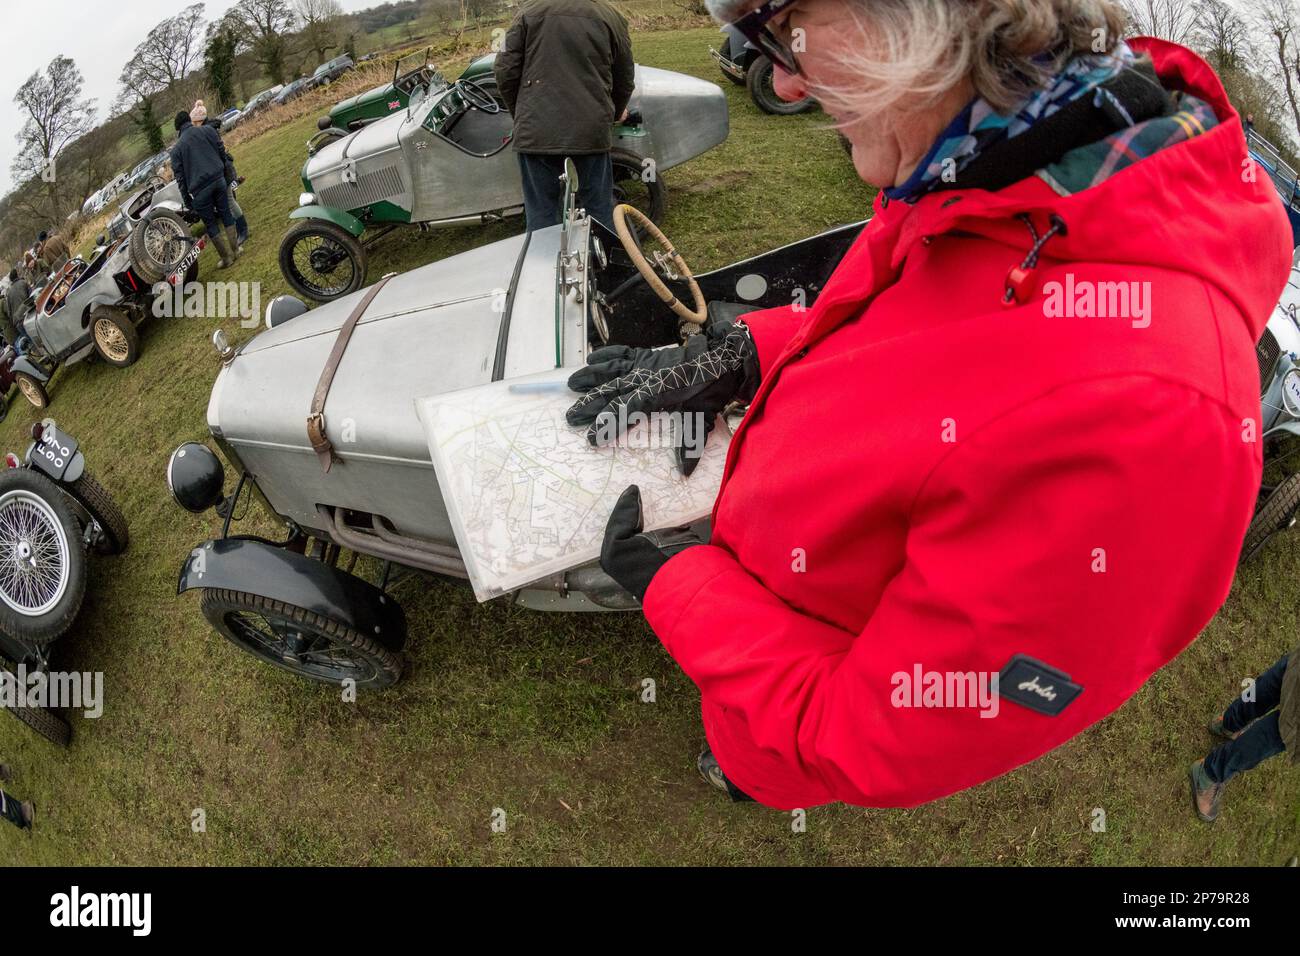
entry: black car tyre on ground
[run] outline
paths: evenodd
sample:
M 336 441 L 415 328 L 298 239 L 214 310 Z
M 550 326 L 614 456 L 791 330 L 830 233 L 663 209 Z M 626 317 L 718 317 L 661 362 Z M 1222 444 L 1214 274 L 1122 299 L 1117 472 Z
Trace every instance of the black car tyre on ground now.
M 615 198 L 615 204 L 628 203 L 647 215 L 657 225 L 661 224 L 667 208 L 667 189 L 662 176 L 656 169 L 648 182 L 645 181 L 647 168 L 644 164 L 644 158 L 627 150 L 615 148 L 611 150 Z
M 9 708 L 0 703 L 0 708 L 6 711 L 41 736 L 58 746 L 66 748 L 70 744 L 72 733 L 70 725 L 62 716 L 53 710 L 37 707 L 19 707 Z M 6 668 L 7 673 L 5 679 L 10 680 L 14 679 L 11 671 Z
M 806 112 L 816 107 L 816 101 L 810 96 L 796 102 L 785 101 L 776 94 L 773 83 L 774 65 L 767 56 L 760 56 L 754 60 L 747 73 L 746 85 L 755 104 L 764 112 L 776 115 L 791 115 Z
M 330 221 L 321 219 L 303 219 L 293 224 L 285 234 L 279 250 L 279 263 L 283 275 L 297 293 L 318 302 L 327 302 L 356 291 L 364 285 L 367 266 L 367 257 L 364 247 L 350 232 Z
M 15 381 L 24 397 L 37 409 L 43 409 L 48 407 L 50 401 L 45 385 L 29 374 L 19 371 L 15 376 Z
M 1300 508 L 1300 473 L 1288 477 L 1271 491 L 1257 509 L 1248 528 L 1241 552 L 1240 562 L 1244 562 L 1260 550 L 1271 536 L 1287 528 L 1293 523 Z
M 215 630 L 238 647 L 265 662 L 295 674 L 322 682 L 338 684 L 347 679 L 353 679 L 358 687 L 380 688 L 390 686 L 399 680 L 403 669 L 402 656 L 344 623 L 296 606 L 239 591 L 209 588 L 202 591 L 199 608 Z
M 0 629 L 18 639 L 43 646 L 62 636 L 71 626 L 84 599 L 87 573 L 81 529 L 72 509 L 55 482 L 27 467 L 0 471 Z
M 128 367 L 138 359 L 140 351 L 139 332 L 127 313 L 120 309 L 107 306 L 99 306 L 92 310 L 90 319 L 95 351 L 102 360 L 116 367 Z
M 130 234 L 129 247 L 133 267 L 142 280 L 151 284 L 161 281 L 174 271 L 192 246 L 191 226 L 178 214 L 169 209 L 159 208 L 148 213 Z
M 125 550 L 129 542 L 129 530 L 122 512 L 111 496 L 89 472 L 84 472 L 80 477 L 66 486 L 65 491 L 80 504 L 100 526 L 103 535 L 92 547 L 97 554 L 108 556 L 120 554 Z

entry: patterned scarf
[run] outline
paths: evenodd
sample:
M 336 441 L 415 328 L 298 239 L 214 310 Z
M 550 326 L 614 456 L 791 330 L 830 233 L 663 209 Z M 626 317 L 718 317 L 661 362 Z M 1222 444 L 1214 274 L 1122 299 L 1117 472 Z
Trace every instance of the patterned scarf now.
M 884 191 L 888 199 L 915 202 L 942 182 L 949 181 L 991 146 L 1021 134 L 1038 122 L 1095 89 L 1132 64 L 1135 56 L 1126 43 L 1120 42 L 1110 54 L 1081 54 L 1074 57 L 1042 87 L 1031 91 L 1016 109 L 1000 114 L 982 97 L 977 97 L 958 114 L 940 135 L 907 181 Z

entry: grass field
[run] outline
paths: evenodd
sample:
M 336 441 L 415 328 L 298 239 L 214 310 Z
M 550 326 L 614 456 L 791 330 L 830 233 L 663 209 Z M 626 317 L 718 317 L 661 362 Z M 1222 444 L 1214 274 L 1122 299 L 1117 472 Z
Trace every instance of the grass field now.
M 793 833 L 788 815 L 720 799 L 697 778 L 698 696 L 637 615 L 548 616 L 496 604 L 478 605 L 459 585 L 411 580 L 398 589 L 411 629 L 408 676 L 396 688 L 347 704 L 336 691 L 259 665 L 207 629 L 193 595 L 175 596 L 176 573 L 192 545 L 220 531 L 215 518 L 189 516 L 170 502 L 163 477 L 168 454 L 181 441 L 206 439 L 204 411 L 216 367 L 209 319 L 174 319 L 146 327 L 141 361 L 126 371 L 86 362 L 58 374 L 51 416 L 80 439 L 93 469 L 118 499 L 131 523 L 132 545 L 123 557 L 93 561 L 86 605 L 61 647 L 63 668 L 104 672 L 108 698 L 102 719 L 74 718 L 74 746 L 60 753 L 11 719 L 0 719 L 0 756 L 19 771 L 11 790 L 39 807 L 33 835 L 0 826 L 0 860 L 26 864 L 332 864 L 465 863 L 636 864 L 1279 864 L 1300 849 L 1300 793 L 1294 770 L 1278 760 L 1231 784 L 1220 822 L 1208 828 L 1189 813 L 1185 766 L 1208 747 L 1204 721 L 1234 695 L 1239 682 L 1295 644 L 1300 605 L 1300 536 L 1277 541 L 1239 577 L 1228 603 L 1197 642 L 1117 713 L 1043 759 L 984 786 L 914 810 L 813 809 L 804 833 Z M 701 271 L 868 214 L 869 197 L 820 114 L 783 118 L 760 115 L 740 89 L 723 80 L 706 52 L 717 32 L 703 28 L 633 35 L 638 61 L 719 81 L 731 101 L 732 131 L 726 144 L 672 172 L 666 231 Z M 276 248 L 300 188 L 298 174 L 316 111 L 236 147 L 253 238 L 235 270 L 218 274 L 212 253 L 204 252 L 204 277 L 261 281 L 264 300 L 286 288 L 276 265 Z M 372 258 L 371 278 L 501 238 L 522 226 L 393 235 Z M 0 428 L 0 447 L 21 451 L 35 412 L 19 403 Z M 658 684 L 657 703 L 640 703 L 640 683 L 649 676 Z M 504 834 L 488 827 L 495 807 L 508 813 Z M 1092 831 L 1094 807 L 1106 811 L 1106 831 Z M 206 833 L 190 829 L 195 809 L 206 814 Z M 227 331 L 236 342 L 249 334 L 230 321 Z

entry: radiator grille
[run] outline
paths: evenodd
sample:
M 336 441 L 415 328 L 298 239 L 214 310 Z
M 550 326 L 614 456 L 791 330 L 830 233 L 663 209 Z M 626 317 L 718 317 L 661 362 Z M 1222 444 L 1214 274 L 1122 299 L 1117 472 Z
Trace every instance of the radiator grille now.
M 1271 331 L 1266 329 L 1257 345 L 1257 356 L 1261 386 L 1261 395 L 1267 391 L 1268 385 L 1272 378 L 1280 353 L 1280 349 L 1276 340 Z
M 400 196 L 404 191 L 401 175 L 397 166 L 390 166 L 360 174 L 355 185 L 341 182 L 323 187 L 319 193 L 319 199 L 326 205 L 350 210 L 384 200 L 392 200 Z

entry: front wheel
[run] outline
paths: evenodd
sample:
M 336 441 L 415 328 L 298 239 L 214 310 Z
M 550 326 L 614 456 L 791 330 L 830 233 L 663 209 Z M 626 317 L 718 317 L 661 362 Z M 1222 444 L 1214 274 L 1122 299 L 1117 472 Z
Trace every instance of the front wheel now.
M 394 685 L 402 675 L 402 656 L 344 623 L 296 606 L 239 591 L 209 588 L 202 591 L 200 609 L 215 630 L 238 647 L 265 662 L 300 676 L 326 683 L 338 684 L 350 679 L 359 687 L 380 688 Z
M 363 286 L 367 267 L 367 257 L 364 247 L 349 231 L 325 219 L 304 219 L 293 224 L 283 238 L 279 252 L 279 263 L 283 276 L 299 294 L 318 302 L 327 302 L 356 291 Z
M 99 526 L 101 535 L 91 544 L 97 554 L 108 556 L 120 554 L 126 549 L 129 541 L 129 533 L 126 521 L 120 509 L 111 496 L 89 472 L 84 472 L 79 478 L 63 487 L 65 492 L 77 502 Z
M 627 150 L 615 148 L 611 150 L 611 161 L 613 168 L 614 192 L 614 205 L 627 203 L 646 215 L 656 225 L 661 224 L 667 208 L 667 188 L 660 173 L 653 166 L 647 165 L 643 158 Z
M 138 359 L 140 351 L 139 332 L 127 313 L 119 309 L 103 306 L 92 310 L 91 319 L 92 334 L 96 353 L 107 363 L 116 367 L 127 367 Z
M 764 112 L 776 115 L 791 115 L 809 111 L 817 105 L 813 97 L 806 97 L 798 101 L 787 101 L 778 96 L 774 87 L 774 65 L 768 57 L 760 56 L 751 65 L 747 74 L 746 84 L 753 101 Z
M 0 472 L 0 631 L 43 647 L 69 630 L 84 599 L 87 572 L 80 528 L 73 510 L 56 484 L 43 475 L 25 467 Z
M 22 394 L 35 408 L 44 410 L 49 405 L 50 401 L 45 385 L 30 374 L 18 371 L 15 375 L 15 380 Z

